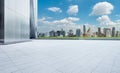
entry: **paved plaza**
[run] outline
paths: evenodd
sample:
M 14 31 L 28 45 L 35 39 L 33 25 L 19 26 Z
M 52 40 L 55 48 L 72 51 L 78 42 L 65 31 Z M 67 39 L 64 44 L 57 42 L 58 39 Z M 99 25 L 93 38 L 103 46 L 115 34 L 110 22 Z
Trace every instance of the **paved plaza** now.
M 114 40 L 110 41 L 112 40 L 32 40 L 32 41 L 14 44 L 4 45 L 0 45 L 0 73 L 120 73 L 120 41 Z

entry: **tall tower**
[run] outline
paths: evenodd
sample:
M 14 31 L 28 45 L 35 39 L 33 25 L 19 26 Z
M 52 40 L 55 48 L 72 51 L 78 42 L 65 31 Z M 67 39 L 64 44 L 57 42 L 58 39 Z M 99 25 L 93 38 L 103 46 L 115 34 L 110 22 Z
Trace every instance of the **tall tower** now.
M 116 33 L 116 37 L 120 37 L 120 31 L 117 31 Z
M 87 26 L 83 25 L 83 36 L 87 35 L 86 34 L 86 27 Z
M 104 32 L 106 37 L 111 37 L 111 29 L 109 28 L 104 28 Z
M 76 29 L 76 36 L 79 37 L 80 37 L 81 34 L 81 30 L 80 29 Z
M 101 29 L 102 28 L 98 27 L 98 34 L 97 34 L 99 38 L 101 35 Z
M 112 37 L 115 37 L 115 27 L 113 27 L 112 30 Z

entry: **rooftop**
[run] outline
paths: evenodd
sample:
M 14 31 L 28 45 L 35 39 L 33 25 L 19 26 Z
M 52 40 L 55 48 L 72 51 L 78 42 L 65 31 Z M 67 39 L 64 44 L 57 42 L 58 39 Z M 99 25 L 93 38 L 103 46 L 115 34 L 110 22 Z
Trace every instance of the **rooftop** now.
M 109 41 L 111 40 L 33 40 L 29 42 L 28 42 L 7 45 L 0 45 L 0 73 L 120 73 L 120 41 L 115 40 Z

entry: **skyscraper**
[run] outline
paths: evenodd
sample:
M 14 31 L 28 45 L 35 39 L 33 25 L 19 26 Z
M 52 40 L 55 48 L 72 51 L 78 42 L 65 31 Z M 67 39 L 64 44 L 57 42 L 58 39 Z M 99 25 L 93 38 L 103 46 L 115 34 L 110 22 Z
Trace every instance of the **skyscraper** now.
M 98 27 L 98 37 L 102 36 L 101 35 L 101 29 L 102 28 Z
M 83 36 L 86 36 L 86 27 L 87 26 L 83 25 Z
M 35 38 L 36 33 L 37 17 L 37 0 L 0 0 L 0 43 L 10 43 L 22 41 L 28 40 L 32 37 L 33 38 Z
M 115 37 L 115 27 L 113 27 L 112 30 L 112 37 Z
M 61 34 L 64 38 L 66 34 L 65 30 L 61 29 Z
M 55 33 L 57 33 L 53 30 L 49 32 L 49 36 L 51 37 L 55 37 L 56 36 Z
M 92 31 L 90 27 L 89 27 L 86 34 L 87 37 L 91 37 L 92 35 Z
M 116 37 L 120 37 L 120 31 L 117 31 L 116 33 Z
M 68 32 L 68 36 L 71 37 L 73 37 L 74 33 L 73 35 L 73 30 L 71 28 Z
M 76 29 L 76 37 L 80 37 L 81 34 L 81 30 L 80 29 Z
M 86 27 L 87 26 L 83 25 L 83 34 L 86 34 Z
M 104 28 L 104 33 L 106 37 L 111 37 L 111 29 L 109 28 Z

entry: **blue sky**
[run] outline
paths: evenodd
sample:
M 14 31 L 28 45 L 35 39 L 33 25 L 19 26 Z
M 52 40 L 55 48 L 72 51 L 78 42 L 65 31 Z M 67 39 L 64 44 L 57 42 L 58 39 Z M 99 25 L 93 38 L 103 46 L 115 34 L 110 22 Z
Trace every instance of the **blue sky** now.
M 77 27 L 80 25 L 89 24 L 89 25 L 102 26 L 106 25 L 108 26 L 119 25 L 120 19 L 120 0 L 38 0 L 38 20 L 39 18 L 38 22 L 41 29 L 47 28 L 50 29 L 50 28 L 53 29 L 57 27 L 59 28 L 60 26 L 60 28 L 65 27 L 65 28 L 69 28 L 69 27 L 64 26 L 66 25 L 73 26 L 73 25 Z M 59 24 L 59 27 L 58 26 Z

